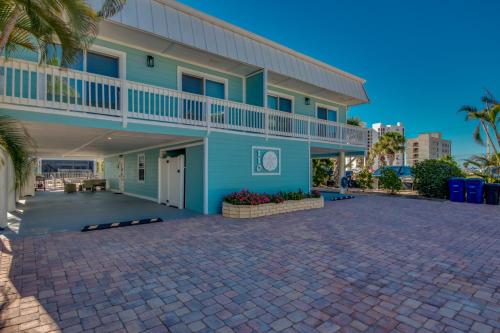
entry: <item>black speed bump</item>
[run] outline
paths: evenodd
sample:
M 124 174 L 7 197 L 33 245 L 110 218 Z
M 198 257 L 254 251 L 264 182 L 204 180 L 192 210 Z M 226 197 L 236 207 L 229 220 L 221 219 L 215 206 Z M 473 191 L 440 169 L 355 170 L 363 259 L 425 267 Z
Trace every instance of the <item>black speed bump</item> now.
M 133 220 L 121 222 L 117 222 L 101 224 L 97 224 L 84 226 L 81 230 L 83 232 L 98 230 L 101 230 L 113 228 L 124 227 L 136 225 L 140 225 L 161 222 L 164 220 L 159 217 L 155 218 L 152 218 Z

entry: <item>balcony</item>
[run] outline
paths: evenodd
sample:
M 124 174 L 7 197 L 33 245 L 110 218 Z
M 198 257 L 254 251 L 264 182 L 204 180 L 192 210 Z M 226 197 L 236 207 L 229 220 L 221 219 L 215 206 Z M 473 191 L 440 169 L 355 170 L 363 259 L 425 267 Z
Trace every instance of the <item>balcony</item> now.
M 271 110 L 266 108 L 223 100 L 140 83 L 51 66 L 44 66 L 31 62 L 16 60 L 0 60 L 0 103 L 39 108 L 45 112 L 56 111 L 65 112 L 69 115 L 80 113 L 110 117 L 121 120 L 125 124 L 131 120 L 138 120 L 164 123 L 166 127 L 180 125 L 209 130 L 213 129 L 262 134 L 276 136 L 298 138 L 328 143 L 366 147 L 367 137 L 366 129 L 341 123 L 322 120 L 311 117 Z

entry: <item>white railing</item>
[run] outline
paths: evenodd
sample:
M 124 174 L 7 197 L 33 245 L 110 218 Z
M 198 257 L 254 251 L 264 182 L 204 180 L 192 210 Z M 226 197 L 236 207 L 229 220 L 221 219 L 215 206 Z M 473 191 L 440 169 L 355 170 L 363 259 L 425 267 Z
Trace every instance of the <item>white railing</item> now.
M 366 130 L 362 128 L 300 115 L 271 110 L 256 106 L 187 93 L 165 88 L 52 66 L 44 66 L 31 62 L 16 60 L 0 60 L 0 103 L 40 107 L 71 112 L 78 112 L 118 117 L 125 122 L 129 119 L 138 119 L 208 128 L 214 128 L 299 138 L 350 145 L 366 146 Z

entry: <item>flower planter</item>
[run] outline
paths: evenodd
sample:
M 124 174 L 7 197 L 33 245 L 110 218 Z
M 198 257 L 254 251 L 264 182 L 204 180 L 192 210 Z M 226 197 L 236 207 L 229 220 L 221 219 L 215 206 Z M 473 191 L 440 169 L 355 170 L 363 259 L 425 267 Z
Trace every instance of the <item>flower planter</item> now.
M 324 207 L 324 197 L 318 198 L 308 198 L 300 200 L 288 200 L 281 203 L 270 203 L 258 205 L 234 205 L 223 201 L 222 212 L 224 217 L 233 218 L 253 218 L 290 212 L 302 210 L 306 210 Z

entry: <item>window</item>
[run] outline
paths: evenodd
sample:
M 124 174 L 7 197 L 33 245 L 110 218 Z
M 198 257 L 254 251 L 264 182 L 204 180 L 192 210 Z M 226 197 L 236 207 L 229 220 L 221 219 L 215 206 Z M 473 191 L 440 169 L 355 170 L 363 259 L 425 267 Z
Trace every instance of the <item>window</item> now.
M 72 63 L 64 66 L 64 67 L 76 70 L 85 71 L 96 74 L 117 78 L 119 77 L 119 58 L 92 51 L 82 52 L 84 51 L 78 51 Z M 62 58 L 62 50 L 61 45 L 56 44 L 48 47 L 46 63 L 50 65 L 61 66 Z M 84 63 L 86 58 L 86 69 Z
M 145 154 L 143 153 L 137 155 L 138 171 L 138 181 L 140 182 L 144 182 L 145 180 Z
M 225 87 L 225 83 L 217 81 L 200 76 L 191 75 L 191 74 L 182 73 L 182 91 L 195 94 L 204 95 L 220 99 L 226 99 Z
M 52 44 L 47 47 L 47 53 L 46 64 L 56 66 L 61 66 L 62 60 L 62 50 L 61 45 L 57 44 Z M 72 63 L 64 66 L 63 67 L 71 69 L 83 71 L 84 69 L 84 55 L 83 51 L 78 51 Z
M 319 119 L 320 119 L 337 122 L 337 112 L 335 109 L 325 108 L 327 107 L 318 106 L 317 109 L 317 115 Z
M 119 58 L 97 53 L 88 50 L 87 55 L 87 72 L 111 77 L 118 78 L 119 76 Z
M 269 109 L 277 110 L 285 112 L 292 113 L 292 106 L 293 104 L 292 99 L 276 95 L 268 95 L 267 98 L 267 105 Z

